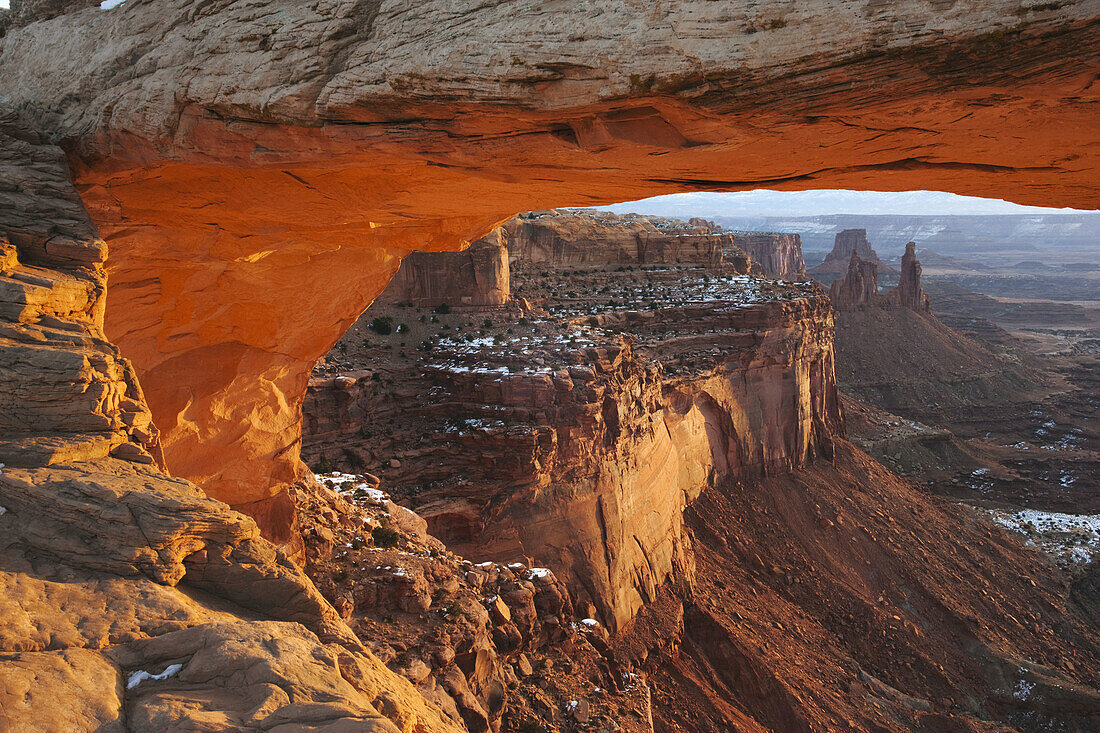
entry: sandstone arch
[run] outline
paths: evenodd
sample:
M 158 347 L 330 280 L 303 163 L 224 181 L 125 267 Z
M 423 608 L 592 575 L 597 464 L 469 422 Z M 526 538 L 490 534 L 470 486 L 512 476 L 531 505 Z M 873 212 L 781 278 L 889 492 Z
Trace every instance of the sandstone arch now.
M 1038 204 L 1095 208 L 1097 85 L 1100 43 L 1094 2 L 1030 5 L 998 0 L 978 4 L 846 1 L 770 4 L 765 12 L 751 3 L 593 4 L 587 15 L 537 2 L 460 4 L 439 0 L 398 7 L 379 2 L 266 3 L 131 0 L 113 11 L 84 9 L 10 29 L 0 43 L 0 104 L 15 109 L 66 149 L 78 191 L 110 249 L 107 334 L 135 364 L 160 429 L 167 466 L 220 499 L 260 514 L 296 473 L 302 395 L 310 367 L 383 288 L 408 250 L 458 248 L 517 211 L 566 204 L 593 204 L 675 191 L 829 187 L 946 190 Z

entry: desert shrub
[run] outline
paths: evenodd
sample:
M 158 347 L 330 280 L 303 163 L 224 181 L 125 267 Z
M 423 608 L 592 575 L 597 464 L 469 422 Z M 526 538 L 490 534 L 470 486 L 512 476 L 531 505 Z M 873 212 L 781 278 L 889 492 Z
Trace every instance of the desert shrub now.
M 397 546 L 401 537 L 399 532 L 392 527 L 383 525 L 372 529 L 372 536 L 375 546 L 385 548 L 392 548 Z
M 381 335 L 390 335 L 393 331 L 393 323 L 391 318 L 384 316 L 380 316 L 373 319 L 368 325 L 371 330 Z

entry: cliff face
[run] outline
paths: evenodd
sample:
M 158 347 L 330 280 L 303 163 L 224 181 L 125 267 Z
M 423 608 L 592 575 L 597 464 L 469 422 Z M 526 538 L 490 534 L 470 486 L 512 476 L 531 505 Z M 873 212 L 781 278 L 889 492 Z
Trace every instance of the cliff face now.
M 733 235 L 733 244 L 746 252 L 754 262 L 759 264 L 767 277 L 786 279 L 801 279 L 807 275 L 801 247 L 801 236 L 796 234 L 754 232 L 745 234 Z
M 1093 669 L 1100 647 L 1094 621 L 1071 602 L 1060 601 L 1069 588 L 1041 568 L 1047 563 L 965 508 L 944 502 L 898 478 L 841 439 L 832 462 L 819 462 L 788 474 L 727 483 L 703 492 L 684 519 L 695 537 L 696 581 L 691 593 L 665 594 L 633 627 L 620 644 L 648 662 L 655 693 L 654 713 L 658 729 L 703 733 L 735 727 L 744 730 L 957 730 L 975 733 L 993 728 L 1087 730 L 1094 727 L 1100 700 L 1093 687 L 1070 681 L 1083 668 Z M 1052 660 L 1071 657 L 1070 667 Z
M 259 511 L 296 478 L 301 404 L 311 366 L 384 288 L 405 252 L 454 248 L 483 235 L 515 212 L 578 200 L 592 204 L 685 190 L 816 188 L 940 189 L 1047 205 L 1096 206 L 1091 129 L 1095 100 L 1087 94 L 1098 56 L 1094 6 L 1084 1 L 1021 8 L 1015 0 L 987 0 L 976 7 L 907 2 L 900 10 L 869 2 L 827 3 L 772 12 L 750 3 L 716 4 L 701 0 L 645 9 L 626 3 L 584 13 L 531 1 L 458 7 L 440 0 L 392 9 L 371 3 L 275 3 L 258 14 L 248 2 L 167 1 L 78 10 L 9 29 L 0 42 L 0 99 L 66 146 L 81 195 L 111 252 L 107 334 L 133 362 L 156 420 L 167 467 L 235 505 Z
M 619 216 L 605 212 L 586 212 L 574 214 L 554 212 L 537 212 L 516 217 L 501 228 L 501 236 L 511 256 L 535 264 L 554 266 L 624 264 L 671 264 L 680 263 L 716 265 L 722 262 L 725 251 L 734 249 L 731 236 L 711 233 L 709 226 L 690 226 L 678 220 L 633 215 Z
M 54 18 L 10 28 L 0 40 L 0 102 L 30 122 L 4 138 L 4 250 L 4 350 L 17 358 L 0 365 L 4 398 L 26 421 L 4 425 L 29 465 L 0 468 L 3 573 L 2 683 L 5 724 L 16 729 L 163 729 L 173 721 L 198 721 L 215 729 L 287 726 L 445 731 L 462 728 L 368 653 L 301 571 L 244 516 L 201 494 L 220 496 L 267 519 L 272 537 L 294 538 L 284 490 L 299 474 L 300 405 L 310 369 L 382 289 L 408 251 L 454 249 L 519 211 L 583 197 L 592 203 L 691 189 L 839 187 L 936 188 L 1049 205 L 1096 206 L 1094 145 L 1095 9 L 1089 2 L 1036 5 L 994 1 L 963 9 L 943 4 L 824 3 L 772 17 L 754 4 L 687 2 L 669 6 L 549 7 L 540 2 L 478 4 L 272 3 L 131 0 L 115 10 L 82 9 L 87 3 L 27 3 Z M 169 478 L 154 467 L 156 439 L 125 363 L 129 357 L 145 390 L 168 468 L 201 484 Z M 975 618 L 1013 619 L 1009 603 L 958 611 L 970 630 Z M 110 245 L 107 321 L 103 319 L 100 237 Z M 965 600 L 988 594 L 985 578 L 958 591 Z M 853 625 L 855 644 L 886 626 Z M 1063 629 L 1042 607 L 1026 617 Z M 904 506 L 903 491 L 867 506 Z M 82 229 L 81 200 L 99 229 Z M 46 450 L 24 450 L 40 429 Z M 893 724 L 880 717 L 861 726 L 875 730 Z M 803 699 L 835 699 L 799 687 Z M 858 669 L 847 664 L 833 691 Z M 964 566 L 952 578 L 977 577 Z M 1021 648 L 1020 658 L 1048 658 Z
M 0 193 L 0 317 L 5 325 L 0 335 L 0 462 L 24 466 L 119 455 L 148 464 L 160 455 L 158 434 L 132 366 L 103 334 L 107 248 L 96 232 L 70 183 L 61 151 L 8 115 L 0 118 L 0 167 L 7 183 Z
M 403 358 L 360 356 L 376 369 L 313 380 L 306 395 L 304 455 L 311 464 L 376 472 L 391 491 L 415 505 L 432 532 L 462 553 L 505 561 L 537 554 L 613 629 L 625 624 L 670 581 L 691 582 L 692 563 L 689 543 L 682 530 L 682 511 L 706 487 L 723 478 L 784 472 L 829 452 L 840 423 L 833 372 L 831 307 L 814 288 L 783 287 L 746 278 L 688 305 L 674 305 L 685 296 L 669 294 L 669 304 L 641 314 L 598 305 L 593 316 L 566 315 L 562 321 L 493 319 L 491 336 L 465 341 L 459 333 L 435 344 L 415 377 Z M 570 311 L 587 309 L 602 290 L 619 302 L 627 274 L 585 272 L 552 285 L 552 290 L 576 295 Z M 479 326 L 456 318 L 442 322 L 447 332 Z M 636 290 L 654 295 L 649 272 Z M 392 315 L 414 323 L 415 310 Z
M 406 302 L 421 306 L 455 305 L 460 306 L 499 306 L 506 303 L 510 296 L 508 251 L 503 244 L 498 230 L 472 244 L 465 251 L 454 253 L 432 253 L 414 252 L 405 257 L 390 283 L 378 298 L 378 302 Z

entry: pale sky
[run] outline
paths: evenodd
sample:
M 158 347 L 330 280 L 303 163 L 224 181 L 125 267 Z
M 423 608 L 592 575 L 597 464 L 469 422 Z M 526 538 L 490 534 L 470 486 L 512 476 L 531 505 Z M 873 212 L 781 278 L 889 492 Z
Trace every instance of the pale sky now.
M 998 199 L 988 199 L 935 191 L 888 192 L 839 190 L 786 191 L 761 190 L 721 193 L 692 193 L 674 194 L 600 207 L 619 213 L 635 213 L 669 216 L 775 216 L 792 217 L 836 214 L 949 215 L 979 215 L 1083 213 L 1073 209 L 1059 209 L 1020 205 Z

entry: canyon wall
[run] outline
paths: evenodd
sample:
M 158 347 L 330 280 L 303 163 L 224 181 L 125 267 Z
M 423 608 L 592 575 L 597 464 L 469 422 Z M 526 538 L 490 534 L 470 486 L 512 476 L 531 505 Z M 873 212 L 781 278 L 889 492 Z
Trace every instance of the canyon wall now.
M 657 8 L 624 4 L 579 11 L 528 0 L 466 7 L 439 0 L 403 7 L 360 3 L 205 3 L 165 0 L 103 10 L 68 4 L 57 18 L 9 26 L 0 42 L 0 104 L 18 111 L 52 140 L 64 142 L 79 193 L 110 250 L 106 334 L 133 363 L 151 408 L 168 469 L 199 482 L 211 495 L 260 514 L 297 477 L 301 403 L 311 367 L 383 289 L 408 251 L 456 249 L 520 211 L 567 204 L 596 204 L 676 191 L 815 188 L 940 189 L 1039 204 L 1095 208 L 1095 59 L 1100 58 L 1095 5 L 1085 1 L 1022 8 L 1013 0 L 987 0 L 976 7 L 921 3 L 838 2 L 779 10 L 746 3 L 683 2 Z
M 752 232 L 733 235 L 733 244 L 748 254 L 754 262 L 759 264 L 767 277 L 786 279 L 799 279 L 807 275 L 801 247 L 801 236 L 796 234 Z
M 505 224 L 501 230 L 502 239 L 509 251 L 510 256 L 535 265 L 560 266 L 590 265 L 669 264 L 681 263 L 715 265 L 723 261 L 723 254 L 726 249 L 734 249 L 730 236 L 712 233 L 705 227 L 690 226 L 678 220 L 629 214 L 622 217 L 605 211 L 572 213 L 552 211 L 523 214 Z
M 421 306 L 436 307 L 442 305 L 471 306 L 501 306 L 510 299 L 508 251 L 501 241 L 500 231 L 496 230 L 461 252 L 453 253 L 435 253 L 413 252 L 404 258 L 396 274 L 378 298 L 378 302 L 405 302 Z
M 506 561 L 536 555 L 569 582 L 575 597 L 592 602 L 608 627 L 621 628 L 672 579 L 691 582 L 691 549 L 682 530 L 682 511 L 703 489 L 721 479 L 786 472 L 830 451 L 840 427 L 832 352 L 832 311 L 824 295 L 786 292 L 773 303 L 738 306 L 735 299 L 669 308 L 643 315 L 609 311 L 589 319 L 597 328 L 630 333 L 631 340 L 590 335 L 591 342 L 547 352 L 545 365 L 537 366 L 503 341 L 475 357 L 461 349 L 432 357 L 439 363 L 396 382 L 376 370 L 313 380 L 307 393 L 304 456 L 314 466 L 377 472 L 387 489 L 414 505 L 434 534 L 465 555 Z M 506 369 L 494 364 L 511 353 L 514 359 Z
M 62 152 L 37 133 L 19 124 L 13 114 L 0 115 L 0 168 L 5 184 L 0 193 L 0 332 L 0 463 L 24 466 L 119 455 L 148 464 L 160 458 L 159 436 L 133 368 L 103 333 L 107 246 L 98 236 L 70 182 Z
M 396 724 L 444 733 L 462 730 L 367 650 L 297 565 L 261 535 L 255 521 L 206 496 L 198 486 L 160 471 L 157 433 L 131 365 L 103 335 L 106 248 L 80 204 L 61 150 L 7 114 L 0 121 L 0 419 L 0 728 L 11 730 L 158 731 L 184 719 L 216 729 L 269 728 L 279 724 L 308 726 L 321 721 L 368 731 L 393 731 Z M 161 673 L 172 689 L 141 683 Z

